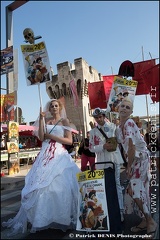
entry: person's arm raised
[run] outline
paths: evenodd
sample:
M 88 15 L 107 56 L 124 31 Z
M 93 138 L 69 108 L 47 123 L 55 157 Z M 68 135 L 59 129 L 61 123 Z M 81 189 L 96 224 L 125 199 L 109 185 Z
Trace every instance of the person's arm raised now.
M 40 110 L 39 123 L 39 128 L 38 133 L 40 141 L 43 141 L 44 139 L 44 132 L 45 134 L 44 130 L 44 126 L 45 128 L 44 124 L 44 120 L 45 114 L 46 113 L 42 112 L 42 110 L 40 106 Z

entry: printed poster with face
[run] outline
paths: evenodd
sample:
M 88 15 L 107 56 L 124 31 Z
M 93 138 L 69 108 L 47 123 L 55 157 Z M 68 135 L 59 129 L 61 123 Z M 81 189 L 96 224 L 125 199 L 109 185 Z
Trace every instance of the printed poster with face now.
M 129 80 L 116 76 L 115 75 L 111 90 L 109 98 L 107 105 L 107 107 L 106 111 L 109 112 L 118 113 L 118 108 L 122 100 L 126 97 L 128 97 L 133 103 L 134 101 L 135 95 L 138 83 L 137 81 L 133 80 Z
M 99 231 L 103 232 L 102 231 L 106 232 L 110 231 L 109 217 L 108 212 L 108 208 L 106 199 L 106 195 L 104 177 L 104 170 L 98 170 L 92 171 L 88 170 L 90 171 L 86 171 L 78 173 L 77 176 L 78 181 L 79 185 L 79 191 L 78 208 L 77 223 L 76 230 L 81 231 L 92 231 L 90 232 Z
M 14 68 L 13 55 L 13 46 L 11 46 L 6 48 L 2 50 L 1 51 L 1 75 L 11 72 L 13 72 Z
M 19 136 L 19 124 L 16 122 L 11 122 L 10 120 L 9 125 L 9 133 L 8 137 L 9 139 L 13 139 L 13 138 L 18 140 Z
M 0 108 L 1 108 L 0 113 L 0 118 L 1 122 L 15 121 L 14 120 L 14 107 L 16 95 L 16 92 L 14 92 L 9 94 L 3 95 L 1 95 L 0 98 L 1 105 Z
M 28 86 L 46 82 L 51 80 L 51 76 L 50 65 L 49 59 L 47 51 L 45 44 L 45 42 L 39 42 L 41 43 L 26 45 L 21 45 L 21 49 L 23 57 L 24 66 L 26 79 L 27 85 Z
M 17 142 L 7 142 L 7 147 L 8 153 L 15 153 L 19 152 L 19 147 Z

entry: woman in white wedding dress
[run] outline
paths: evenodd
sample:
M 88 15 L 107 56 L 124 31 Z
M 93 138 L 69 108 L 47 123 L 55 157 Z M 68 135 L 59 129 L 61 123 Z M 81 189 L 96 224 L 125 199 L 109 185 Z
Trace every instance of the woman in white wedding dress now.
M 78 196 L 78 183 L 75 175 L 80 171 L 74 161 L 65 148 L 63 144 L 72 145 L 72 137 L 71 130 L 68 119 L 64 117 L 64 108 L 59 100 L 53 99 L 46 104 L 45 111 L 40 110 L 40 116 L 36 122 L 35 126 L 36 126 L 35 132 L 37 131 L 39 138 L 42 142 L 42 148 L 25 179 L 25 185 L 21 193 L 21 206 L 19 211 L 14 218 L 2 223 L 2 225 L 12 229 L 8 235 L 14 235 L 20 233 L 25 233 L 29 224 L 31 227 L 31 232 L 35 232 L 41 230 L 50 228 L 59 229 L 65 231 L 68 229 L 75 229 L 76 227 Z

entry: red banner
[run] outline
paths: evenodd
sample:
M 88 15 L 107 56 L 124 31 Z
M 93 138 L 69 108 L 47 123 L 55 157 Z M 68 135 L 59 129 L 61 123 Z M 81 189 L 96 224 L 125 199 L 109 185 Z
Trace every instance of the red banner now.
M 137 81 L 138 83 L 136 91 L 136 95 L 142 95 L 149 94 L 150 90 L 149 92 L 149 88 L 143 79 L 138 79 Z
M 112 83 L 113 85 L 114 77 L 117 75 L 109 75 L 107 76 L 103 76 L 103 81 L 105 94 L 106 102 L 107 103 L 109 99 L 110 94 L 112 87 Z
M 152 60 L 149 60 L 133 63 L 134 67 L 134 77 L 132 79 L 137 81 L 138 83 L 138 85 L 136 91 L 136 95 L 140 95 L 149 94 L 150 90 L 150 89 L 147 82 L 142 77 L 142 72 L 144 72 L 151 68 L 151 67 L 155 66 L 155 59 L 150 59 Z
M 102 108 L 106 108 L 107 106 L 105 93 L 103 81 L 98 82 L 88 83 L 88 91 L 90 104 L 90 108 L 93 109 L 98 107 Z
M 70 81 L 69 85 L 73 96 L 74 106 L 77 107 L 79 103 L 79 98 L 78 97 L 76 85 L 74 79 Z
M 159 91 L 159 68 L 160 64 L 158 64 L 145 71 L 141 73 L 141 76 L 146 84 L 147 84 L 149 91 L 150 96 L 153 102 L 158 102 L 160 101 L 159 94 L 160 94 Z
M 142 79 L 141 73 L 145 71 L 154 66 L 155 66 L 155 59 L 150 59 L 152 60 L 148 60 L 139 62 L 133 63 L 134 67 L 134 77 L 131 79 L 138 81 L 138 79 Z

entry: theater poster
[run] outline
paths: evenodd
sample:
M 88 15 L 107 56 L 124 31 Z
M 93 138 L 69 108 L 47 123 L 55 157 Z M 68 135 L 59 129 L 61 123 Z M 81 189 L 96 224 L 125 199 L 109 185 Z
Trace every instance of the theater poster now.
M 1 51 L 1 75 L 6 74 L 10 72 L 13 72 L 14 68 L 13 55 L 13 46 L 11 46 L 6 48 L 2 50 Z
M 134 101 L 135 95 L 137 87 L 138 82 L 134 80 L 129 80 L 116 76 L 115 75 L 111 90 L 109 98 L 107 105 L 107 112 L 119 113 L 118 112 L 118 108 L 122 100 L 126 97 L 128 97 L 133 103 Z
M 47 51 L 45 44 L 45 42 L 39 42 L 41 43 L 26 45 L 21 45 L 21 49 L 23 57 L 24 66 L 26 79 L 27 85 L 28 86 L 46 82 L 51 80 L 51 76 L 50 65 L 49 59 Z
M 19 136 L 19 124 L 16 122 L 14 122 L 10 121 L 8 127 L 8 138 L 10 139 L 14 139 L 18 140 Z
M 7 147 L 8 153 L 15 153 L 19 152 L 19 146 L 17 142 L 7 142 Z
M 79 191 L 78 208 L 77 223 L 76 230 L 81 231 L 92 231 L 90 232 L 99 231 L 103 232 L 102 231 L 106 232 L 110 231 L 109 217 L 108 212 L 108 208 L 107 204 L 105 187 L 104 176 L 104 170 L 98 170 L 92 171 L 88 170 L 90 171 L 86 171 L 78 173 L 77 176 L 78 181 L 79 185 Z
M 1 122 L 15 121 L 14 120 L 14 112 L 15 96 L 16 92 L 14 92 L 9 94 L 3 95 L 0 96 L 1 98 L 1 108 L 0 115 L 1 113 L 0 118 Z

